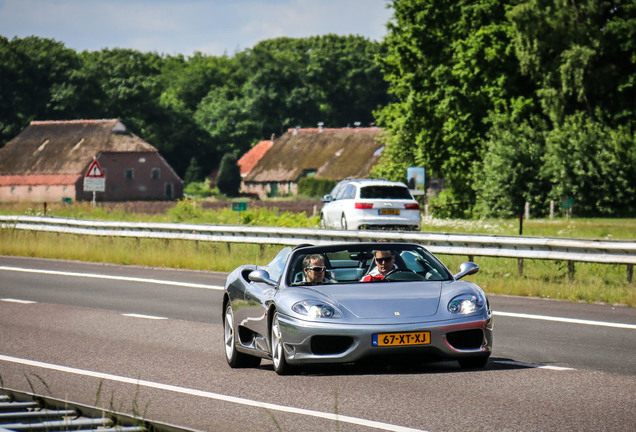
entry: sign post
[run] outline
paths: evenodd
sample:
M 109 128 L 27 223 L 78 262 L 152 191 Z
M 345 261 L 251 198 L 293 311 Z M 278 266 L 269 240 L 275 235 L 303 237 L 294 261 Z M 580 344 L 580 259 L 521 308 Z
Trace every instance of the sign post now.
M 84 177 L 84 191 L 87 192 L 93 191 L 93 195 L 92 206 L 96 205 L 96 191 L 105 192 L 105 174 L 103 170 L 99 164 L 96 157 L 94 157 Z
M 248 203 L 244 202 L 234 201 L 236 202 L 232 202 L 232 209 L 233 211 L 237 211 L 239 212 L 238 217 L 238 222 L 240 225 L 241 221 L 241 211 L 245 211 L 247 208 L 247 204 Z
M 571 209 L 574 202 L 574 198 L 565 198 L 561 200 L 561 207 L 565 209 L 566 211 L 566 220 L 570 221 L 571 215 Z
M 425 195 L 425 167 L 408 167 L 407 170 L 408 187 L 412 195 Z

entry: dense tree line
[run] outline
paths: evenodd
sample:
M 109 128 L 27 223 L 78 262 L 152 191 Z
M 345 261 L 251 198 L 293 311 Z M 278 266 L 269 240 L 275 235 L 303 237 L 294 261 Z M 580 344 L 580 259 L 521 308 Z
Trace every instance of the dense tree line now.
M 441 200 L 464 203 L 456 208 L 458 215 L 515 216 L 522 213 L 525 201 L 531 203 L 534 214 L 546 214 L 550 200 L 574 199 L 574 213 L 581 215 L 635 215 L 636 210 L 636 4 L 633 0 L 406 0 L 393 0 L 394 17 L 386 40 L 387 55 L 381 59 L 394 101 L 381 111 L 377 121 L 390 132 L 382 162 L 375 174 L 403 180 L 408 166 L 425 166 L 428 173 L 445 179 L 448 189 L 442 195 Z
M 407 166 L 424 166 L 428 177 L 444 178 L 446 189 L 435 200 L 460 204 L 448 207 L 455 216 L 518 216 L 529 201 L 534 215 L 547 213 L 551 201 L 573 200 L 576 215 L 636 215 L 636 1 L 624 0 L 392 0 L 393 15 L 385 42 L 376 43 L 359 36 L 319 36 L 299 39 L 283 38 L 267 40 L 231 56 L 170 56 L 119 49 L 78 53 L 53 40 L 31 37 L 9 40 L 0 36 L 0 146 L 21 131 L 32 119 L 119 118 L 134 132 L 157 147 L 179 174 L 193 180 L 217 168 L 224 153 L 239 156 L 256 142 L 295 126 L 314 127 L 319 120 L 332 127 L 377 121 L 388 132 L 381 162 L 373 175 L 404 181 Z
M 326 35 L 299 39 L 283 38 L 267 40 L 231 56 L 209 56 L 198 53 L 190 57 L 169 56 L 126 49 L 108 49 L 92 52 L 77 52 L 54 40 L 34 37 L 8 39 L 0 35 L 0 147 L 18 134 L 33 120 L 119 118 L 135 133 L 156 147 L 183 178 L 188 170 L 189 181 L 217 169 L 224 153 L 239 156 L 256 142 L 284 132 L 292 126 L 313 127 L 320 121 L 330 127 L 343 127 L 358 121 L 367 124 L 374 121 L 373 111 L 388 103 L 388 86 L 375 59 L 383 53 L 381 44 L 359 36 Z

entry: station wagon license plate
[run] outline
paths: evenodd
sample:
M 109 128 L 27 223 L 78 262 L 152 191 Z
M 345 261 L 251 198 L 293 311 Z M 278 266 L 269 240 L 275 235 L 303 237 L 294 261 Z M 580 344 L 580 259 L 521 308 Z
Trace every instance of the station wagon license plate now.
M 390 346 L 413 345 L 419 345 L 430 344 L 430 332 L 426 331 L 422 332 L 414 332 L 394 333 L 372 334 L 372 346 Z
M 400 210 L 398 209 L 381 209 L 377 212 L 379 212 L 379 215 L 400 215 Z

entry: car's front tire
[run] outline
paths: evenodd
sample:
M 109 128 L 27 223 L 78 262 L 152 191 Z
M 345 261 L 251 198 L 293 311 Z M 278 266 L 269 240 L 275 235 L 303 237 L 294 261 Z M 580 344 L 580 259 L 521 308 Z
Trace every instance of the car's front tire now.
M 271 325 L 270 336 L 271 352 L 274 370 L 279 375 L 285 375 L 291 373 L 292 367 L 287 362 L 285 355 L 281 330 L 278 316 L 279 316 L 278 312 L 274 312 Z
M 261 362 L 261 358 L 248 355 L 237 351 L 236 348 L 236 335 L 234 331 L 234 325 L 233 313 L 231 305 L 228 303 L 225 310 L 224 321 L 224 344 L 226 359 L 230 367 L 237 368 L 258 367 Z
M 327 228 L 325 219 L 323 214 L 321 212 L 320 219 L 320 226 L 322 229 L 326 229 Z

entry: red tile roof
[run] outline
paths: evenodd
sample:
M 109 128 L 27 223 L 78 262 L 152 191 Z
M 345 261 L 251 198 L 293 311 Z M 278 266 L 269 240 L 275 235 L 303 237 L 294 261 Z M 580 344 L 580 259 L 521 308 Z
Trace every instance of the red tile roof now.
M 240 158 L 237 163 L 240 168 L 241 176 L 247 175 L 254 167 L 257 163 L 263 156 L 273 145 L 273 140 L 266 140 L 260 142 L 253 147 Z
M 27 186 L 46 185 L 74 185 L 81 176 L 82 175 L 26 175 L 22 176 L 20 175 L 6 175 L 4 176 L 0 175 L 0 186 L 14 186 L 18 185 L 22 186 L 27 185 Z

